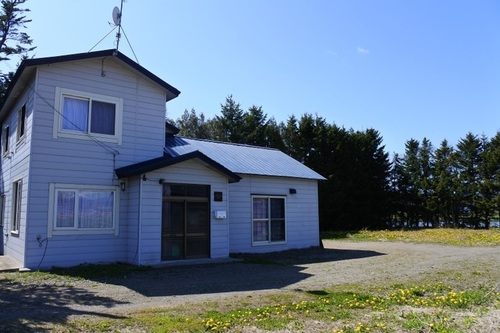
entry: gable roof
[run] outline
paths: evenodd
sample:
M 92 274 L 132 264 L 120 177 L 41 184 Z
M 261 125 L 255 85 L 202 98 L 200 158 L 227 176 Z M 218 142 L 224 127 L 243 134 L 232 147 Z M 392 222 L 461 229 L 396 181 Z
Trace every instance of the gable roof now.
M 174 157 L 166 155 L 165 156 L 145 161 L 135 164 L 115 169 L 115 172 L 119 179 L 131 176 L 138 175 L 183 162 L 189 160 L 197 159 L 197 160 L 206 166 L 220 173 L 228 178 L 230 183 L 237 182 L 242 178 L 222 165 L 213 160 L 199 151 L 192 151 L 192 152 L 179 156 Z
M 6 105 L 10 104 L 12 100 L 20 93 L 19 90 L 22 90 L 23 83 L 29 79 L 37 66 L 58 63 L 90 59 L 112 57 L 114 60 L 140 75 L 152 81 L 161 87 L 166 91 L 166 101 L 173 99 L 179 95 L 180 91 L 163 80 L 134 61 L 115 49 L 110 49 L 106 50 L 58 56 L 41 58 L 27 59 L 23 60 L 15 74 L 5 96 L 4 102 L 0 106 L 0 114 Z
M 172 136 L 167 136 L 166 143 L 165 152 L 172 156 L 182 156 L 190 153 L 194 151 L 199 151 L 208 157 L 222 165 L 234 173 L 239 174 L 270 176 L 284 177 L 308 179 L 325 180 L 325 178 L 311 169 L 277 149 L 238 144 L 220 142 Z

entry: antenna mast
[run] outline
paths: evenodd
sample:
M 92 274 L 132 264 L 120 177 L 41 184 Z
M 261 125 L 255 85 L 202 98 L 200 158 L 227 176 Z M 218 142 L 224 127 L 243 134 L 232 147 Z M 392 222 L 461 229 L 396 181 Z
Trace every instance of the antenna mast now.
M 117 41 L 116 42 L 116 49 L 118 52 L 119 47 L 119 44 L 121 36 L 121 20 L 122 16 L 123 4 L 124 0 L 121 0 L 121 4 L 119 10 L 116 6 L 113 10 L 113 19 L 115 26 L 118 26 L 118 30 L 116 34 Z

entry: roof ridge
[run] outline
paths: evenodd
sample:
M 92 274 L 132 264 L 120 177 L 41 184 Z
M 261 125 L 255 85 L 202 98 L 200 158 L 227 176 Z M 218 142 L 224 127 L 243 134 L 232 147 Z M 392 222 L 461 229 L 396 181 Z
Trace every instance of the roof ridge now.
M 238 143 L 231 142 L 227 142 L 209 139 L 194 138 L 190 137 L 180 136 L 176 136 L 176 137 L 184 139 L 199 141 L 211 143 L 228 145 L 245 147 L 250 148 L 262 149 L 267 150 L 279 151 L 282 152 L 279 149 L 271 147 L 266 147 L 253 145 Z

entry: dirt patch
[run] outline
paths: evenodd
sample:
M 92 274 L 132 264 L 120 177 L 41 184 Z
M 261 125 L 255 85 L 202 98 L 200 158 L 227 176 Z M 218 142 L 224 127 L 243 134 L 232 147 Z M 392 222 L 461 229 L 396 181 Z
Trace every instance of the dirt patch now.
M 34 321 L 49 321 L 65 323 L 70 317 L 93 316 L 115 318 L 139 309 L 172 307 L 181 305 L 231 299 L 237 297 L 248 297 L 268 293 L 291 292 L 299 290 L 319 290 L 349 283 L 394 283 L 437 272 L 472 264 L 482 269 L 500 273 L 500 247 L 462 247 L 420 244 L 380 242 L 336 241 L 324 241 L 324 249 L 316 248 L 260 255 L 238 256 L 245 260 L 224 263 L 186 266 L 174 266 L 142 272 L 133 272 L 124 277 L 93 281 L 88 280 L 67 282 L 56 279 L 44 281 L 36 285 L 21 283 L 4 279 L 0 274 L 0 316 L 5 327 L 18 327 Z

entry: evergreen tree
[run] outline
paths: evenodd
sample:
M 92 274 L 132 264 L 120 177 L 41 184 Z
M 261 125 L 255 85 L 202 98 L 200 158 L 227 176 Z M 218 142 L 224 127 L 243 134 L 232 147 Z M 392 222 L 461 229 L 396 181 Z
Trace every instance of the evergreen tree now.
M 434 201 L 432 200 L 433 194 L 432 178 L 434 165 L 433 166 L 434 154 L 432 143 L 426 138 L 424 137 L 418 151 L 418 156 L 420 167 L 419 177 L 417 185 L 419 189 L 419 200 L 422 204 L 420 213 L 423 220 L 429 227 L 429 225 L 436 226 L 435 215 L 436 207 Z
M 13 55 L 21 55 L 21 60 L 26 58 L 29 52 L 33 51 L 36 47 L 32 46 L 33 41 L 27 33 L 22 31 L 31 20 L 26 18 L 25 13 L 30 11 L 29 10 L 21 7 L 27 0 L 1 0 L 0 5 L 0 61 L 5 61 L 10 60 Z M 13 73 L 2 73 L 0 76 L 0 102 L 4 97 L 13 76 Z
M 480 218 L 483 223 L 485 228 L 489 228 L 491 219 L 496 213 L 498 217 L 500 198 L 500 132 L 497 132 L 496 136 L 489 141 L 486 137 L 482 137 L 482 142 L 483 150 L 481 154 L 481 163 L 479 166 L 479 172 L 480 178 L 478 198 L 477 202 Z
M 229 142 L 238 143 L 242 142 L 244 134 L 244 113 L 240 106 L 240 104 L 234 101 L 232 95 L 229 95 L 226 99 L 225 103 L 221 105 L 221 116 L 216 116 L 216 127 L 217 131 L 215 134 L 216 139 L 222 141 Z
M 402 228 L 408 224 L 409 220 L 408 215 L 406 210 L 408 193 L 407 194 L 408 187 L 408 179 L 405 175 L 404 170 L 403 159 L 396 153 L 393 157 L 389 177 L 390 205 L 391 213 L 390 226 L 396 228 Z
M 292 115 L 288 119 L 286 124 L 281 124 L 281 129 L 282 137 L 284 145 L 284 152 L 295 159 L 301 161 L 302 155 L 300 149 L 300 140 L 298 130 L 298 123 L 296 117 Z
M 274 117 L 271 117 L 267 123 L 267 125 L 265 129 L 265 146 L 275 148 L 284 151 L 285 146 L 283 140 L 280 130 L 283 126 L 281 122 L 281 126 L 277 123 Z
M 186 109 L 183 114 L 175 123 L 180 130 L 179 134 L 182 136 L 195 138 L 206 139 L 213 139 L 213 134 L 212 121 L 210 120 L 206 121 L 203 112 L 198 116 L 194 108 L 189 111 Z
M 402 170 L 403 174 L 402 176 L 404 180 L 401 185 L 405 194 L 404 201 L 404 210 L 407 212 L 409 227 L 418 227 L 421 217 L 422 205 L 420 193 L 419 182 L 421 178 L 419 154 L 420 144 L 418 140 L 410 139 L 405 143 L 405 154 L 403 157 L 403 166 Z
M 443 140 L 439 148 L 435 152 L 435 160 L 433 176 L 433 187 L 435 192 L 432 197 L 433 202 L 436 204 L 436 211 L 439 220 L 443 222 L 445 226 L 451 227 L 458 218 L 456 208 L 456 187 L 458 178 L 457 173 L 454 156 L 454 149 L 448 145 L 447 140 Z
M 315 120 L 311 114 L 303 114 L 298 123 L 298 130 L 297 134 L 298 150 L 299 161 L 300 161 L 306 165 L 310 165 L 310 157 L 311 152 L 315 149 L 314 145 L 315 139 Z
M 457 165 L 460 179 L 458 191 L 461 205 L 460 208 L 460 215 L 463 223 L 467 226 L 471 226 L 475 228 L 479 228 L 479 192 L 480 180 L 479 167 L 481 163 L 481 156 L 483 148 L 481 140 L 475 135 L 469 132 L 464 138 L 460 140 L 457 146 L 456 157 L 457 155 Z
M 242 137 L 240 143 L 259 146 L 266 146 L 266 132 L 268 124 L 267 117 L 263 110 L 261 106 L 258 107 L 254 105 L 249 108 L 248 112 L 243 114 L 243 120 Z

